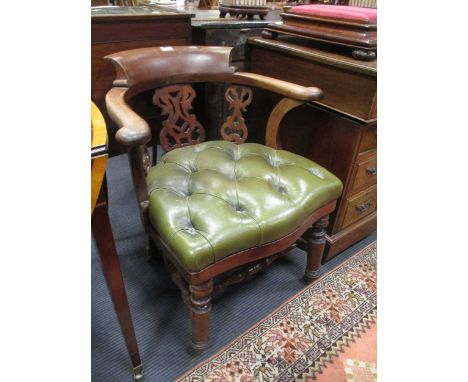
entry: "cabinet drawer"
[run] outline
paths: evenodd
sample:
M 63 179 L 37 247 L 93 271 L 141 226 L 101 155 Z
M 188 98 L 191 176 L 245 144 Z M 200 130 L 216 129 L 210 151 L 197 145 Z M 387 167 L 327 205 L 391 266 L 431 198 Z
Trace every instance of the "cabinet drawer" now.
M 369 187 L 377 183 L 377 160 L 376 153 L 374 150 L 371 155 L 361 159 L 355 166 L 354 177 L 351 190 L 353 192 L 364 188 Z
M 372 149 L 376 149 L 377 147 L 377 128 L 376 124 L 366 127 L 362 135 L 359 150 L 359 152 L 363 152 Z
M 377 186 L 375 185 L 370 188 L 363 191 L 347 199 L 346 204 L 345 215 L 343 221 L 342 228 L 344 228 L 375 211 L 377 207 Z

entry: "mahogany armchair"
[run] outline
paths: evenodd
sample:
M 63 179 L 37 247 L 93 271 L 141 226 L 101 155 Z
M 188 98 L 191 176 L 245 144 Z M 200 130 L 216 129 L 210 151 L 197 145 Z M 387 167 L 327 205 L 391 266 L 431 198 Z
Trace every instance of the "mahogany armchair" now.
M 320 100 L 323 91 L 314 87 L 309 88 L 251 73 L 239 72 L 231 65 L 230 54 L 232 48 L 222 47 L 184 46 L 180 47 L 155 47 L 124 51 L 107 56 L 116 69 L 117 77 L 106 97 L 107 112 L 119 128 L 115 139 L 128 148 L 133 178 L 143 223 L 149 235 L 150 247 L 160 250 L 185 301 L 190 307 L 192 319 L 192 346 L 199 350 L 207 347 L 209 321 L 214 278 L 235 268 L 243 273 L 232 276 L 237 280 L 256 272 L 304 236 L 307 254 L 306 281 L 313 281 L 318 275 L 323 253 L 328 215 L 333 211 L 342 191 L 342 182 L 321 166 L 305 158 L 280 149 L 279 132 L 281 120 L 291 110 L 309 101 Z M 196 94 L 191 83 L 222 82 L 229 84 L 225 94 L 231 113 L 221 128 L 222 141 L 205 141 L 204 127 L 191 111 Z M 283 97 L 274 108 L 267 122 L 265 145 L 245 142 L 248 132 L 243 115 L 251 101 L 253 93 L 250 87 L 255 87 L 278 93 Z M 166 117 L 159 135 L 159 142 L 166 152 L 155 167 L 150 162 L 146 145 L 152 138 L 151 126 L 131 108 L 133 96 L 154 89 L 153 103 L 161 109 L 161 114 Z

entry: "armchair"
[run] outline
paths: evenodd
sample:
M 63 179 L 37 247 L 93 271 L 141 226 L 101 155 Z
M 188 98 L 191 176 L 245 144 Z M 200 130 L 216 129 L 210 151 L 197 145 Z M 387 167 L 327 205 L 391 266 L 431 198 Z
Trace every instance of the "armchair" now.
M 323 253 L 328 215 L 333 211 L 342 191 L 342 182 L 321 166 L 305 158 L 281 149 L 278 134 L 282 119 L 291 110 L 307 102 L 320 99 L 323 91 L 314 87 L 308 88 L 260 75 L 236 71 L 230 60 L 231 47 L 182 46 L 143 48 L 116 53 L 106 57 L 115 66 L 117 77 L 106 97 L 107 111 L 119 128 L 116 134 L 116 140 L 127 147 L 143 224 L 149 236 L 150 248 L 160 250 L 175 282 L 181 288 L 183 300 L 190 306 L 192 321 L 192 347 L 201 350 L 207 347 L 212 292 L 255 273 L 304 236 L 308 261 L 304 278 L 309 282 L 318 277 Z M 229 84 L 224 96 L 232 113 L 221 127 L 222 141 L 206 141 L 204 128 L 191 109 L 196 93 L 191 83 L 224 82 Z M 260 88 L 277 93 L 283 97 L 274 108 L 267 121 L 265 144 L 247 143 L 248 131 L 244 115 L 254 95 L 250 87 Z M 131 108 L 132 98 L 139 94 L 154 89 L 152 102 L 161 109 L 162 116 L 166 117 L 159 135 L 159 142 L 166 152 L 156 166 L 151 163 L 146 145 L 152 138 L 151 126 Z M 238 268 L 242 269 L 222 284 L 213 283 L 214 278 Z

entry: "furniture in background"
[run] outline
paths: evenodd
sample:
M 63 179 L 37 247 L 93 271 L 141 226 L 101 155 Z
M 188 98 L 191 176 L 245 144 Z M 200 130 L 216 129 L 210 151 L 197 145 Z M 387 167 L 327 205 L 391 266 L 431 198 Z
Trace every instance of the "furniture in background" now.
M 91 0 L 91 7 L 102 6 L 107 6 L 108 4 L 108 0 Z
M 376 9 L 344 6 L 317 4 L 293 6 L 281 15 L 283 22 L 269 24 L 261 36 L 275 40 L 279 34 L 289 35 L 324 43 L 332 47 L 337 46 L 349 51 L 355 59 L 375 60 L 377 50 L 377 13 Z
M 195 18 L 192 22 L 192 41 L 194 45 L 215 46 L 229 46 L 234 48 L 231 51 L 231 64 L 236 67 L 238 71 L 249 71 L 250 61 L 250 54 L 247 42 L 250 37 L 261 36 L 262 31 L 270 22 L 257 19 L 250 21 L 244 19 L 230 20 L 206 21 L 197 21 Z M 226 118 L 229 114 L 228 103 L 218 101 L 224 98 L 227 86 L 221 83 L 206 83 L 203 89 L 198 89 L 197 99 L 203 100 L 205 110 L 210 112 L 204 113 L 204 125 L 208 139 L 222 139 L 218 128 L 223 124 Z
M 125 288 L 108 213 L 107 192 L 105 175 L 108 156 L 107 149 L 107 132 L 104 118 L 95 104 L 91 102 L 91 217 L 92 230 L 99 254 L 103 271 L 113 304 L 132 363 L 135 381 L 143 378 L 143 366 L 140 357 Z
M 299 5 L 310 4 L 317 4 L 338 5 L 348 5 L 349 0 L 286 0 L 285 5 L 284 4 L 282 9 L 287 10 L 293 6 Z
M 220 17 L 223 18 L 228 14 L 232 16 L 241 17 L 241 18 L 246 17 L 251 21 L 257 14 L 263 21 L 268 13 L 268 8 L 266 5 L 266 0 L 221 0 L 219 4 Z
M 255 37 L 248 40 L 251 50 L 251 72 L 299 84 L 303 86 L 317 86 L 325 92 L 323 99 L 309 103 L 291 112 L 285 119 L 282 126 L 280 141 L 285 149 L 307 157 L 333 172 L 344 184 L 344 191 L 335 211 L 330 218 L 330 223 L 327 230 L 324 260 L 328 260 L 374 231 L 377 223 L 376 203 L 377 165 L 377 97 L 376 93 L 377 81 L 377 61 L 359 61 L 348 56 L 318 48 L 317 46 L 299 39 L 284 37 L 277 41 Z M 260 98 L 265 111 L 249 117 L 258 128 L 258 133 L 262 134 L 260 121 L 264 119 L 268 109 L 277 102 L 278 97 L 265 93 L 255 94 L 256 99 Z
M 138 6 L 139 4 L 139 0 L 109 0 L 110 3 L 115 6 L 132 7 Z
M 103 114 L 109 131 L 109 154 L 113 156 L 124 152 L 123 148 L 118 146 L 114 141 L 115 131 L 115 126 L 107 115 L 104 98 L 107 91 L 111 88 L 114 77 L 114 70 L 111 64 L 102 58 L 107 55 L 121 50 L 152 46 L 165 46 L 186 45 L 191 43 L 191 25 L 190 21 L 192 14 L 165 10 L 149 7 L 97 7 L 91 9 L 91 97 Z M 150 119 L 151 115 L 145 116 Z
M 218 9 L 218 0 L 199 0 L 198 7 L 198 9 Z
M 310 282 L 318 277 L 325 241 L 325 228 L 342 190 L 342 183 L 326 169 L 303 157 L 277 149 L 281 121 L 291 110 L 322 97 L 322 91 L 315 87 L 305 87 L 255 74 L 237 71 L 230 61 L 231 48 L 223 47 L 186 46 L 169 48 L 157 47 L 131 50 L 113 54 L 107 57 L 115 66 L 117 77 L 106 97 L 108 112 L 119 128 L 115 138 L 128 148 L 132 174 L 143 223 L 149 235 L 151 246 L 160 249 L 176 283 L 180 287 L 184 300 L 190 308 L 192 317 L 192 346 L 199 351 L 207 347 L 212 294 L 259 271 L 292 246 L 303 236 L 306 244 L 307 265 L 304 278 Z M 196 98 L 194 83 L 225 82 L 229 84 L 224 96 L 230 107 L 230 114 L 220 128 L 224 141 L 205 141 L 205 133 L 202 122 L 192 111 Z M 249 133 L 244 116 L 252 101 L 252 87 L 279 94 L 280 99 L 266 121 L 265 145 L 246 143 Z M 150 90 L 153 94 L 153 104 L 159 107 L 165 119 L 159 129 L 159 142 L 166 152 L 157 165 L 152 165 L 146 144 L 157 137 L 148 124 L 131 106 L 133 97 Z
M 358 7 L 373 8 L 377 8 L 377 0 L 347 0 L 347 4 L 346 5 Z
M 360 7 L 373 8 L 377 8 L 377 0 L 308 0 L 308 3 L 313 4 L 323 4 L 334 5 L 351 6 Z M 293 5 L 304 4 L 304 1 L 300 0 L 296 1 L 296 0 L 287 1 L 288 4 L 295 3 Z

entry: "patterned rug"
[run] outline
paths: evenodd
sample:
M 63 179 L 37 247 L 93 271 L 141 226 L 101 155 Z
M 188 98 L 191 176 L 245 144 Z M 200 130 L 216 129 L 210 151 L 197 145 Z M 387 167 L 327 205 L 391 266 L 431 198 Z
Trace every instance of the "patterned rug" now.
M 377 309 L 377 244 L 374 242 L 286 302 L 263 320 L 253 326 L 222 350 L 206 361 L 197 366 L 178 380 L 184 382 L 222 382 L 226 381 L 241 382 L 266 382 L 315 381 L 332 361 L 332 357 L 339 359 L 345 348 L 356 342 L 366 330 L 371 329 L 375 332 Z M 344 381 L 372 381 L 376 380 L 375 360 L 369 362 L 354 358 L 350 359 L 345 358 L 341 367 Z M 375 347 L 375 343 L 367 341 L 364 346 Z M 338 382 L 337 378 L 327 379 L 329 381 Z M 374 355 L 376 349 L 370 349 Z

